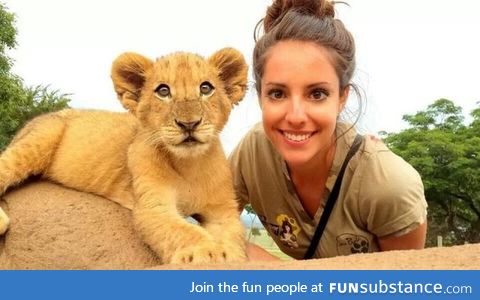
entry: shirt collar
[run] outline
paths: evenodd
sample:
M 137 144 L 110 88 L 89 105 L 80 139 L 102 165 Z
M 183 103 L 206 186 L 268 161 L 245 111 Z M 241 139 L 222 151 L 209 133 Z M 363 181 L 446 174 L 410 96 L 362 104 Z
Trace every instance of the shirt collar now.
M 351 124 L 338 122 L 336 127 L 335 132 L 337 139 L 337 143 L 333 161 L 326 183 L 326 188 L 330 193 L 337 178 L 345 157 L 349 149 L 352 142 L 356 135 L 356 130 Z M 274 150 L 275 159 L 280 162 L 282 172 L 287 179 L 287 180 L 291 181 L 291 178 L 289 174 L 287 165 L 285 161 L 280 154 L 272 145 L 272 147 Z

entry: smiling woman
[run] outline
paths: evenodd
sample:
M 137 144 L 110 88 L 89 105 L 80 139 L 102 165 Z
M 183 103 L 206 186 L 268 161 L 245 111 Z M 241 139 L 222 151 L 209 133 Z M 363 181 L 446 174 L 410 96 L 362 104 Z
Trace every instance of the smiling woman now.
M 339 121 L 339 115 L 345 107 L 350 90 L 357 90 L 351 82 L 355 68 L 355 47 L 353 37 L 340 20 L 336 19 L 333 3 L 323 0 L 276 0 L 268 9 L 263 22 L 265 33 L 256 43 L 253 58 L 254 77 L 262 111 L 263 124 L 256 125 L 242 140 L 230 157 L 237 196 L 242 205 L 250 203 L 269 233 L 282 251 L 295 258 L 315 258 L 399 249 L 424 248 L 426 228 L 426 205 L 421 178 L 409 164 L 386 148 L 380 141 L 360 136 L 353 125 Z M 258 247 L 250 246 L 249 259 L 275 259 Z
M 290 167 L 302 168 L 315 165 L 316 161 L 321 164 L 331 160 L 334 150 L 333 143 L 337 117 L 345 105 L 348 89 L 340 92 L 338 78 L 330 61 L 330 57 L 326 49 L 311 42 L 295 41 L 281 41 L 271 48 L 269 57 L 265 67 L 260 94 L 263 117 L 263 124 L 266 135 L 285 160 L 289 162 Z

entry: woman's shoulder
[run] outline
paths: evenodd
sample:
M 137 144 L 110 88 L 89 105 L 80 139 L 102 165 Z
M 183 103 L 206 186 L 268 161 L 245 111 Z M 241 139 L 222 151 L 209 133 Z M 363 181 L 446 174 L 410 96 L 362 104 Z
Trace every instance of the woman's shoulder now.
M 385 198 L 394 198 L 413 191 L 423 194 L 423 184 L 419 173 L 407 162 L 403 158 L 391 151 L 383 141 L 366 136 L 359 166 L 361 167 L 362 181 L 361 189 L 365 196 L 376 195 L 376 198 L 382 197 Z
M 364 145 L 362 159 L 363 167 L 368 171 L 367 174 L 374 178 L 383 182 L 390 182 L 395 181 L 397 184 L 401 182 L 415 180 L 421 180 L 417 171 L 407 162 L 403 158 L 391 151 L 383 141 L 366 136 Z
M 242 160 L 251 162 L 256 161 L 269 160 L 278 157 L 273 146 L 267 137 L 264 131 L 262 123 L 257 123 L 247 132 L 230 155 L 229 159 L 231 160 L 235 159 L 238 160 Z
M 264 125 L 260 122 L 258 122 L 248 131 L 244 138 L 245 139 L 255 141 L 263 141 L 267 139 L 266 136 L 263 126 Z
M 260 123 L 251 128 L 234 150 L 229 157 L 231 167 L 234 172 L 236 177 L 241 177 L 244 183 L 252 185 L 265 184 L 265 181 L 270 181 L 274 178 L 280 178 L 283 166 L 283 161 L 278 153 L 265 135 L 262 124 Z
M 385 236 L 403 229 L 416 222 L 419 223 L 423 222 L 426 212 L 427 203 L 426 202 L 422 180 L 418 172 L 407 162 L 401 157 L 392 152 L 382 141 L 372 139 L 367 136 L 365 140 L 365 151 L 362 153 L 359 171 L 360 179 L 359 183 L 358 196 L 359 209 L 361 217 L 371 232 L 375 233 L 378 236 Z
M 262 123 L 257 123 L 249 130 L 238 144 L 237 149 L 241 151 L 254 152 L 258 152 L 259 150 L 266 151 L 271 151 L 272 146 L 265 133 L 263 127 Z

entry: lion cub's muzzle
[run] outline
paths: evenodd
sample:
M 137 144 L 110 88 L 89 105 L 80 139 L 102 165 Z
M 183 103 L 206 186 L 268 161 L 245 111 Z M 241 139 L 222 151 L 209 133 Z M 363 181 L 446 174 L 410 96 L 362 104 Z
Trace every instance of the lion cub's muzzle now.
M 183 145 L 192 145 L 192 146 L 198 143 L 203 143 L 195 137 L 195 131 L 199 124 L 201 124 L 202 120 L 201 117 L 199 120 L 193 121 L 189 121 L 187 122 L 175 119 L 175 122 L 180 129 L 182 130 L 185 135 L 185 136 L 184 140 L 179 144 Z

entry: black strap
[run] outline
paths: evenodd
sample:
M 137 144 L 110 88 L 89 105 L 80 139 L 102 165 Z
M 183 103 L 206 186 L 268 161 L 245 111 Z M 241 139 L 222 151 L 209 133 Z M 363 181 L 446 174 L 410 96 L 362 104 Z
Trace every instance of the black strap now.
M 350 160 L 358 150 L 364 137 L 358 134 L 357 134 L 351 147 L 349 151 L 346 156 L 333 188 L 325 205 L 324 210 L 320 219 L 319 223 L 313 236 L 309 247 L 303 259 L 311 259 L 313 256 L 317 248 L 329 218 L 337 199 L 339 194 L 344 173 L 347 166 Z

